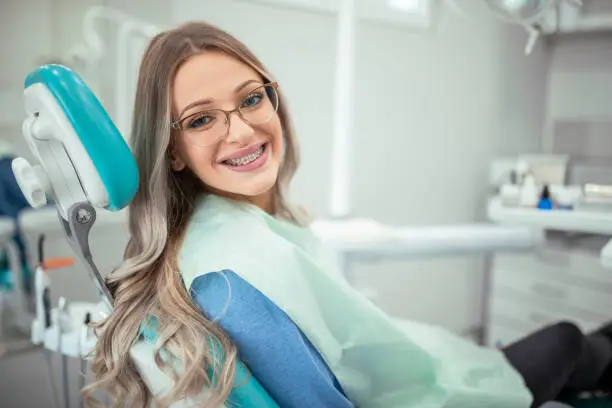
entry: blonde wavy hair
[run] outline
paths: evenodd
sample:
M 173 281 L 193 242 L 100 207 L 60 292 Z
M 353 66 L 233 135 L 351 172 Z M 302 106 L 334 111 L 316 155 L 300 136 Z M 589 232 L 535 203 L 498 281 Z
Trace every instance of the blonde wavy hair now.
M 237 352 L 228 337 L 194 305 L 179 273 L 177 259 L 185 231 L 193 211 L 196 196 L 206 192 L 206 186 L 189 171 L 175 172 L 171 169 L 170 154 L 175 136 L 169 126 L 172 120 L 171 88 L 177 68 L 190 57 L 208 50 L 222 51 L 255 69 L 266 80 L 273 80 L 264 66 L 245 45 L 223 30 L 203 22 L 191 22 L 158 35 L 150 42 L 141 62 L 134 108 L 132 132 L 132 149 L 140 172 L 139 189 L 129 207 L 129 224 L 130 238 L 123 261 L 106 281 L 114 298 L 112 314 L 97 326 L 99 340 L 93 352 L 92 370 L 95 379 L 84 391 L 88 406 L 102 406 L 93 394 L 101 390 L 111 398 L 114 407 L 148 407 L 153 400 L 130 357 L 130 350 L 139 335 L 142 323 L 150 316 L 155 316 L 159 324 L 155 358 L 158 366 L 175 379 L 172 392 L 156 403 L 164 407 L 184 397 L 200 394 L 205 386 L 212 390 L 203 406 L 216 408 L 226 400 L 233 386 Z M 300 224 L 305 223 L 299 212 L 290 205 L 287 199 L 287 188 L 298 166 L 298 147 L 284 99 L 280 94 L 279 117 L 283 128 L 285 149 L 278 179 L 274 188 L 276 216 Z M 161 350 L 172 350 L 172 355 L 180 361 L 180 372 L 163 362 Z M 223 358 L 221 362 L 213 356 L 208 346 L 215 342 L 221 345 Z M 214 372 L 212 382 L 206 372 Z

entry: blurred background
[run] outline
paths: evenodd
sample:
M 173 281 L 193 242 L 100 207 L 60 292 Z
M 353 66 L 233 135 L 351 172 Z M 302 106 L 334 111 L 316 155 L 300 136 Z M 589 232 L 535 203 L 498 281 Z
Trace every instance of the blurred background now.
M 0 155 L 33 158 L 21 133 L 23 80 L 30 71 L 45 63 L 61 63 L 74 69 L 95 92 L 123 134 L 128 135 L 139 59 L 152 34 L 190 20 L 204 20 L 226 29 L 252 48 L 279 80 L 293 115 L 302 151 L 302 163 L 291 190 L 293 198 L 323 220 L 338 214 L 333 208 L 342 200 L 350 203 L 350 216 L 389 226 L 408 227 L 426 236 L 429 226 L 510 225 L 546 231 L 546 238 L 526 254 L 494 254 L 476 251 L 458 256 L 394 257 L 374 256 L 376 262 L 351 262 L 350 281 L 387 312 L 400 319 L 412 319 L 432 323 L 490 345 L 502 344 L 550 321 L 566 317 L 590 328 L 612 318 L 612 273 L 602 265 L 601 254 L 612 233 L 612 208 L 606 193 L 589 202 L 589 191 L 603 192 L 612 180 L 612 0 L 589 0 L 578 9 L 570 4 L 551 9 L 534 23 L 528 16 L 503 17 L 482 0 L 415 0 L 409 1 L 357 0 L 353 37 L 341 37 L 341 2 L 329 0 L 18 0 L 0 0 Z M 3 407 L 50 406 L 51 390 L 39 349 L 0 357 L 0 403 Z M 42 230 L 47 234 L 47 252 L 54 256 L 71 256 L 52 211 L 25 211 L 19 214 L 24 226 L 25 270 L 35 262 L 33 246 Z M 119 262 L 127 237 L 123 213 L 101 224 L 92 239 L 100 269 L 107 272 Z M 96 301 L 94 289 L 79 263 L 52 276 L 52 294 L 60 293 L 73 300 Z M 544 184 L 557 192 L 556 205 L 572 207 L 558 219 L 541 218 L 538 209 Z M 350 95 L 351 116 L 338 117 L 343 95 Z M 349 177 L 330 178 L 346 160 Z M 543 32 L 531 48 L 528 42 L 531 27 Z M 347 138 L 343 148 L 334 150 L 333 142 L 340 132 Z M 351 94 L 342 94 L 342 78 L 351 78 Z M 527 197 L 530 182 L 537 186 L 537 199 Z M 354 45 L 354 54 L 342 53 L 342 44 Z M 334 188 L 341 188 L 346 196 L 334 198 Z

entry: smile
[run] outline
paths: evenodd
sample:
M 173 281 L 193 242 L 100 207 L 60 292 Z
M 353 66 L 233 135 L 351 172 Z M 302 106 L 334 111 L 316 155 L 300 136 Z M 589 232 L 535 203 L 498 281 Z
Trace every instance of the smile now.
M 231 170 L 240 172 L 251 171 L 261 167 L 265 164 L 268 155 L 269 143 L 263 143 L 252 152 L 241 157 L 237 157 L 221 161 L 221 163 L 226 166 Z
M 258 158 L 263 154 L 265 148 L 265 144 L 263 144 L 254 152 L 245 156 L 236 159 L 232 159 L 224 161 L 223 163 L 228 165 L 235 166 L 241 166 L 246 165 L 254 161 Z

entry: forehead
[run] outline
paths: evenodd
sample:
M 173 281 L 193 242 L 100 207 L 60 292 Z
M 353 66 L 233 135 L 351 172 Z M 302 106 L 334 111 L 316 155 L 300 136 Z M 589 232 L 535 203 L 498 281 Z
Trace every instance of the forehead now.
M 261 80 L 261 76 L 251 67 L 239 60 L 225 53 L 218 51 L 207 51 L 191 57 L 181 65 L 177 71 L 173 84 L 173 105 L 179 111 L 185 106 L 194 101 L 205 99 L 224 100 L 232 97 L 236 87 L 245 81 L 252 79 Z

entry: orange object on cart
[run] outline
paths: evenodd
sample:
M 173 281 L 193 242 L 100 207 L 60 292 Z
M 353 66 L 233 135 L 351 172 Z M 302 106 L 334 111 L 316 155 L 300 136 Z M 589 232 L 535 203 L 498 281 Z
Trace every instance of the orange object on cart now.
M 42 266 L 44 270 L 53 270 L 60 269 L 72 266 L 75 262 L 74 258 L 67 257 L 59 258 L 54 258 L 48 259 L 43 262 Z

